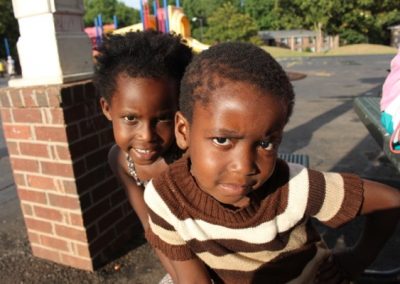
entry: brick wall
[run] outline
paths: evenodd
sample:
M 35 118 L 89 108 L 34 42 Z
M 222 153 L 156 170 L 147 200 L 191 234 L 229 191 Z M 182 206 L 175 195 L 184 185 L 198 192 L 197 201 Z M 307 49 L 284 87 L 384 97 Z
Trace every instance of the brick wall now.
M 0 88 L 0 109 L 2 117 L 4 135 L 6 140 L 16 186 L 33 255 L 84 270 L 94 270 L 109 260 L 116 250 L 127 241 L 140 227 L 138 220 L 131 209 L 123 191 L 118 185 L 107 164 L 107 153 L 113 142 L 111 125 L 102 114 L 91 80 L 72 84 L 21 88 Z

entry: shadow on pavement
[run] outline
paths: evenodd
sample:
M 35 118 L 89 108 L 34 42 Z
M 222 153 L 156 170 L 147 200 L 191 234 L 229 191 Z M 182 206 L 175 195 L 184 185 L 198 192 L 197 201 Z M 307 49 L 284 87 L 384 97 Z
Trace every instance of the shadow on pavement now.
M 288 145 L 286 147 L 288 152 L 294 152 L 307 146 L 312 138 L 314 132 L 340 115 L 349 111 L 352 107 L 352 101 L 347 99 L 344 103 L 324 113 L 299 126 L 284 133 L 284 139 L 287 141 L 293 141 Z M 299 136 L 302 139 L 298 139 Z

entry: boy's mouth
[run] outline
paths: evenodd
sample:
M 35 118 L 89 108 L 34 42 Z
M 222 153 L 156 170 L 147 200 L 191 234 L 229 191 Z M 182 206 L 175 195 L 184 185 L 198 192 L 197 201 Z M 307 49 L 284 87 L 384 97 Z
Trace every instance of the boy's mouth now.
M 225 194 L 230 195 L 240 195 L 244 196 L 245 195 L 250 191 L 251 191 L 251 186 L 247 185 L 234 184 L 230 183 L 222 183 L 224 184 L 220 184 L 220 188 Z

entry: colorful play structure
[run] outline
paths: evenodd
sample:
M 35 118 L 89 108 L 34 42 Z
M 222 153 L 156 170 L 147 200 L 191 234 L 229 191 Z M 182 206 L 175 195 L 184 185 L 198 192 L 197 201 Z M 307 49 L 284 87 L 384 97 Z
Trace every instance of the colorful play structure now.
M 118 29 L 116 27 L 116 21 L 114 18 L 114 24 L 104 25 L 101 22 L 101 15 L 95 19 L 95 26 L 90 28 L 84 29 L 91 39 L 93 46 L 96 46 L 101 40 L 103 33 L 111 32 L 113 33 L 122 34 L 130 31 L 134 31 L 152 29 L 164 32 L 173 32 L 182 36 L 193 50 L 198 53 L 208 48 L 209 46 L 191 37 L 190 24 L 188 17 L 184 14 L 183 10 L 180 6 L 179 0 L 176 0 L 176 4 L 175 6 L 167 4 L 167 0 L 163 0 L 163 7 L 160 6 L 159 0 L 153 1 L 153 14 L 151 14 L 151 10 L 149 6 L 148 0 L 140 0 L 140 10 L 141 22 L 136 24 Z

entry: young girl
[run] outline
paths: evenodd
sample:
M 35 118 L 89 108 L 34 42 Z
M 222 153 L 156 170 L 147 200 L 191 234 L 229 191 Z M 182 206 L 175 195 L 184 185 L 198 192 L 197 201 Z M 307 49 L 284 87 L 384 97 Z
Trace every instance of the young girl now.
M 108 158 L 111 168 L 125 190 L 131 204 L 146 231 L 148 227 L 148 220 L 147 209 L 144 203 L 143 194 L 145 184 L 152 178 L 158 175 L 174 160 L 180 156 L 180 152 L 176 146 L 174 134 L 174 115 L 177 110 L 179 85 L 185 69 L 192 57 L 192 50 L 185 45 L 180 37 L 148 30 L 144 32 L 131 32 L 124 35 L 112 35 L 105 38 L 96 58 L 96 74 L 94 82 L 101 96 L 100 103 L 104 114 L 112 123 L 114 136 L 116 144 L 110 149 Z M 160 257 L 168 272 L 173 273 L 168 267 L 168 263 Z
M 208 283 L 212 282 L 241 283 L 343 283 L 358 276 L 374 259 L 393 231 L 400 216 L 400 194 L 396 189 L 349 174 L 329 173 L 307 169 L 300 165 L 287 163 L 277 158 L 277 151 L 282 138 L 284 127 L 291 115 L 294 102 L 294 94 L 290 82 L 279 64 L 268 54 L 254 45 L 242 43 L 224 43 L 215 46 L 197 56 L 189 66 L 181 83 L 180 109 L 175 118 L 175 132 L 178 145 L 188 154 L 168 167 L 169 169 L 151 181 L 146 188 L 145 201 L 149 208 L 150 227 L 146 234 L 147 239 L 160 254 L 169 258 L 174 272 L 174 283 Z M 330 251 L 321 239 L 311 222 L 311 218 L 315 218 L 327 225 L 335 228 L 350 221 L 360 214 L 368 215 L 364 233 L 355 247 L 342 251 Z
M 173 116 L 177 110 L 179 88 L 179 84 L 184 71 L 192 56 L 191 49 L 185 45 L 180 37 L 148 30 L 144 32 L 130 32 L 124 35 L 111 35 L 105 38 L 97 57 L 95 84 L 101 96 L 100 102 L 104 115 L 111 121 L 116 144 L 111 149 L 109 153 L 109 164 L 126 191 L 130 202 L 145 230 L 147 227 L 147 215 L 143 199 L 144 185 L 153 177 L 158 175 L 173 160 L 180 156 L 175 145 Z

